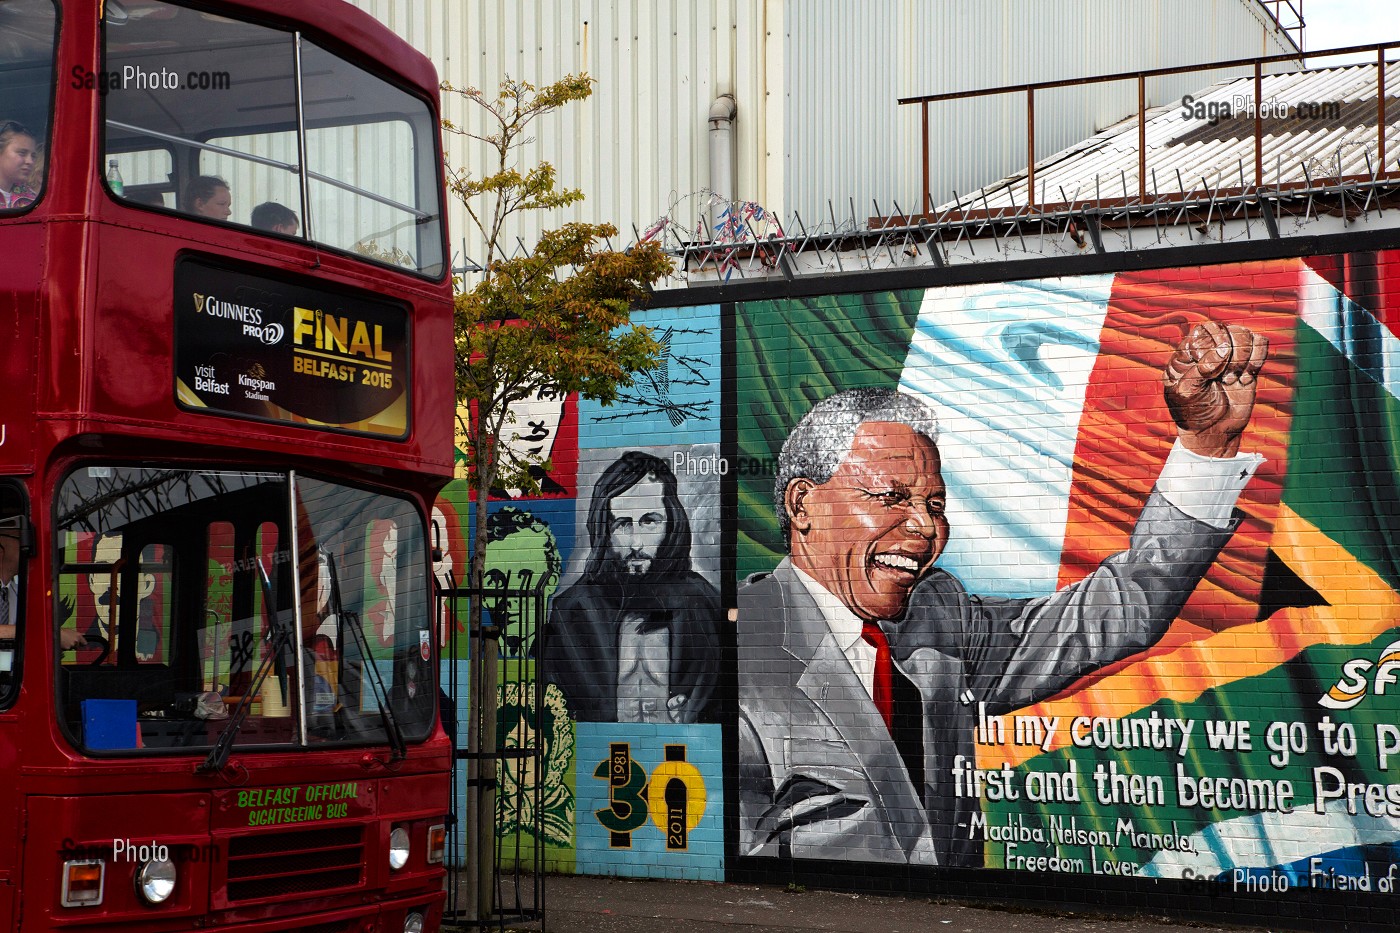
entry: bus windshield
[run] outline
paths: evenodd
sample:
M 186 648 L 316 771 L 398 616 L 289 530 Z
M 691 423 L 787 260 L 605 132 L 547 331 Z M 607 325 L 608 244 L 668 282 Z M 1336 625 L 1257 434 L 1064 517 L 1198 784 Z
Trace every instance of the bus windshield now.
M 353 64 L 301 34 L 243 22 L 159 0 L 125 0 L 105 7 L 103 71 L 95 78 L 106 102 L 105 168 L 111 193 L 125 200 L 178 211 L 204 221 L 232 223 L 311 241 L 435 278 L 443 272 L 440 167 L 435 160 L 437 127 L 429 103 Z
M 42 197 L 46 177 L 46 143 L 53 99 L 57 17 L 53 0 L 8 0 L 0 4 L 0 213 L 23 212 Z
M 78 634 L 86 644 L 63 655 L 59 665 L 57 714 L 71 741 L 89 752 L 152 754 L 227 746 L 266 747 L 416 741 L 427 737 L 435 702 L 423 521 L 407 500 L 292 473 L 174 469 L 105 465 L 82 467 L 66 477 L 56 503 L 56 618 L 61 630 Z

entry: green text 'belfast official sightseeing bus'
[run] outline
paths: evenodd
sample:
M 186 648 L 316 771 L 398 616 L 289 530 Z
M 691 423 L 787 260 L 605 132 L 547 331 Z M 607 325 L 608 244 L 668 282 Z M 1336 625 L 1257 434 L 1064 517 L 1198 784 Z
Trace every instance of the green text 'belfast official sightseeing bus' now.
M 0 930 L 395 933 L 440 927 L 449 744 L 439 725 L 427 510 L 450 471 L 453 377 L 436 78 L 430 62 L 365 14 L 338 0 L 0 0 Z

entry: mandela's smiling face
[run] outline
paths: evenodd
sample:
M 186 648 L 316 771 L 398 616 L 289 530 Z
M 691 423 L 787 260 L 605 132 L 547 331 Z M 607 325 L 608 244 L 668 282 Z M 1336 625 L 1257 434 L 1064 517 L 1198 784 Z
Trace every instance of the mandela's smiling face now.
M 939 452 L 933 442 L 904 424 L 868 421 L 859 427 L 848 454 L 828 481 L 820 485 L 801 477 L 790 482 L 784 499 L 791 522 L 793 563 L 837 597 L 860 618 L 868 620 L 894 620 L 903 616 L 910 591 L 928 572 L 948 542 L 949 527 L 945 516 L 946 490 L 941 476 Z

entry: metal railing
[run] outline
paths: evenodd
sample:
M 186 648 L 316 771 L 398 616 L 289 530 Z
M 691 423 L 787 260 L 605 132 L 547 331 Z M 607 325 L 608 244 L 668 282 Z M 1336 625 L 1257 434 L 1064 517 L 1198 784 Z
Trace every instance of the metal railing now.
M 1301 50 L 1304 46 L 1304 31 L 1306 24 L 1303 14 L 1303 0 L 1261 0 L 1261 3 L 1269 13 L 1273 20 L 1276 28 L 1288 36 L 1295 46 Z
M 1006 86 L 996 88 L 899 98 L 898 105 L 920 106 L 922 134 L 922 216 L 930 218 L 935 207 L 930 182 L 930 104 L 1009 94 L 1024 94 L 1027 142 L 1027 194 L 1030 207 L 1036 207 L 1035 192 L 1036 153 L 1035 148 L 1035 101 L 1037 91 L 1135 80 L 1137 87 L 1137 112 L 1138 198 L 1146 200 L 1148 176 L 1146 133 L 1147 96 L 1146 83 L 1149 79 L 1190 73 L 1252 67 L 1255 103 L 1262 99 L 1262 83 L 1266 64 L 1298 63 L 1301 55 L 1281 54 L 1095 76 Z M 1400 175 L 1400 170 L 1392 172 L 1386 168 L 1386 84 L 1385 79 L 1386 51 L 1400 48 L 1400 41 L 1368 45 L 1361 45 L 1307 53 L 1308 59 L 1373 52 L 1376 57 L 1376 140 L 1377 162 L 1382 177 Z M 1253 188 L 1264 187 L 1263 134 L 1263 109 L 1255 105 L 1253 130 L 1254 158 Z
M 465 930 L 506 929 L 506 923 L 535 922 L 545 929 L 545 846 L 543 828 L 543 738 L 533 727 L 544 705 L 543 682 L 538 678 L 534 661 L 521 650 L 501 651 L 503 639 L 518 645 L 534 645 L 546 615 L 546 595 L 544 589 L 458 588 L 454 582 L 439 591 L 439 617 L 448 621 L 444 657 L 449 663 L 444 685 L 445 703 L 454 713 L 469 696 L 467 722 L 453 722 L 453 756 L 447 899 L 444 911 L 444 928 Z M 483 623 L 478 630 L 459 633 L 459 620 L 465 621 L 470 600 L 479 597 L 484 604 Z M 457 662 L 462 634 L 467 637 L 466 683 L 462 683 Z M 507 718 L 501 715 L 509 692 L 519 710 Z

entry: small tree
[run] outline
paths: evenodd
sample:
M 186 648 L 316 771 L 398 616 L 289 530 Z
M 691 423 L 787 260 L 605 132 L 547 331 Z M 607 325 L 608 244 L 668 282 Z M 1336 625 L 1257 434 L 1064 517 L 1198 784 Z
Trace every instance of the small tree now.
M 539 489 L 529 467 L 542 466 L 510 447 L 515 435 L 510 407 L 551 389 L 610 404 L 638 373 L 658 364 L 660 347 L 646 327 L 629 324 L 631 309 L 672 266 L 660 246 L 647 242 L 620 253 L 605 245 L 618 230 L 607 224 L 569 223 L 543 233 L 529 255 L 508 256 L 506 238 L 513 221 L 526 212 L 560 208 L 583 200 L 579 190 L 556 187 L 556 171 L 547 161 L 523 171 L 516 164 L 518 150 L 532 140 L 525 134 L 534 120 L 591 95 L 593 82 L 587 75 L 571 75 L 542 88 L 506 78 L 493 99 L 474 89 L 441 88 L 479 109 L 489 131 L 477 135 L 444 119 L 443 130 L 483 143 L 492 154 L 484 174 L 448 167 L 448 188 L 462 202 L 483 243 L 485 256 L 480 281 L 455 295 L 456 388 L 459 416 L 463 406 L 470 412 L 462 432 L 468 442 L 468 479 L 476 499 L 468 586 L 479 593 L 484 581 L 487 543 L 487 504 L 491 488 Z M 481 643 L 482 601 L 473 596 L 468 610 L 473 649 L 485 661 L 481 676 L 472 678 L 472 701 L 477 712 L 494 711 L 495 664 Z M 477 865 L 494 837 L 494 796 L 488 791 L 475 801 Z M 495 736 L 494 715 L 486 719 L 472 717 L 478 743 Z M 473 897 L 479 918 L 489 915 L 489 875 Z
M 506 77 L 493 100 L 475 89 L 442 88 L 479 108 L 492 132 L 480 135 L 443 120 L 444 130 L 484 143 L 493 154 L 491 172 L 477 176 L 464 169 L 448 168 L 448 188 L 463 204 L 484 245 L 485 260 L 480 282 L 458 293 L 455 300 L 456 397 L 470 412 L 468 423 L 461 425 L 469 443 L 468 478 L 477 500 L 470 582 L 479 587 L 485 567 L 486 525 L 483 507 L 492 488 L 506 487 L 538 490 L 529 467 L 542 465 L 513 450 L 511 405 L 534 397 L 544 388 L 610 404 L 637 374 L 658 364 L 660 347 L 647 327 L 629 324 L 631 310 L 671 268 L 670 260 L 656 243 L 641 243 L 622 253 L 605 246 L 618 230 L 609 224 L 570 223 L 543 233 L 529 255 L 507 257 L 507 229 L 520 213 L 564 207 L 584 199 L 579 190 L 557 188 L 555 168 L 546 161 L 524 172 L 514 164 L 518 149 L 532 141 L 525 133 L 535 119 L 591 95 L 593 80 L 586 75 L 570 75 L 542 88 Z

